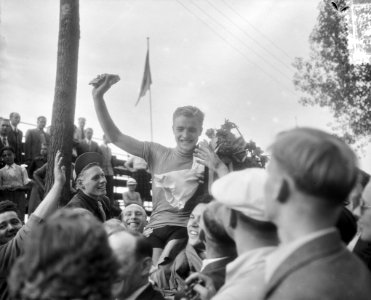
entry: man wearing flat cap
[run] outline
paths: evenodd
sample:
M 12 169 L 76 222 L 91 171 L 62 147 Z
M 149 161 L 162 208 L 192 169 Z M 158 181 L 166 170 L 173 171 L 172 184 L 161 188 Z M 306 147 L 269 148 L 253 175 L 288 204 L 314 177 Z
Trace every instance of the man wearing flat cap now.
M 311 299 L 343 300 L 352 299 L 362 300 L 371 299 L 371 277 L 369 271 L 357 257 L 346 249 L 335 226 L 345 202 L 354 186 L 358 174 L 356 157 L 353 151 L 342 141 L 336 137 L 317 129 L 300 127 L 279 134 L 271 146 L 271 159 L 267 169 L 268 175 L 265 190 L 268 218 L 277 226 L 281 243 L 278 249 L 267 257 L 265 277 L 266 287 L 262 299 L 278 300 Z
M 206 283 L 204 287 L 199 284 L 194 285 L 194 290 L 199 293 L 202 299 L 222 300 L 227 299 L 259 299 L 263 293 L 264 287 L 264 281 L 265 261 L 266 257 L 273 252 L 278 244 L 278 237 L 275 225 L 268 220 L 266 216 L 266 202 L 264 198 L 264 185 L 266 178 L 266 173 L 265 169 L 252 168 L 241 171 L 233 172 L 228 174 L 216 181 L 212 186 L 212 194 L 216 201 L 211 202 L 206 209 L 204 213 L 204 219 L 206 214 L 212 215 L 216 218 L 221 219 L 225 229 L 230 237 L 235 241 L 238 255 L 236 259 L 226 265 L 226 274 L 225 283 L 215 295 L 215 283 L 211 282 L 209 278 L 200 274 L 191 275 L 186 281 L 190 284 L 195 278 L 200 279 Z
M 92 213 L 96 218 L 103 222 L 113 217 L 118 216 L 121 212 L 120 208 L 115 206 L 106 195 L 106 180 L 105 175 L 101 167 L 102 160 L 102 156 L 95 152 L 86 152 L 78 157 L 75 164 L 76 182 L 77 193 L 65 207 L 76 208 L 78 207 L 86 209 Z

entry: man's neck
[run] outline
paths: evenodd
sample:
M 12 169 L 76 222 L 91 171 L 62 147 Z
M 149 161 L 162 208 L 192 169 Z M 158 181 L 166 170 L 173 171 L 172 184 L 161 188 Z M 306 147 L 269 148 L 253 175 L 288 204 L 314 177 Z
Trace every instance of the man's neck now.
M 230 249 L 225 249 L 225 247 L 219 245 L 211 241 L 208 241 L 204 244 L 206 244 L 206 258 L 209 259 L 219 258 L 229 256 L 231 255 L 231 253 Z

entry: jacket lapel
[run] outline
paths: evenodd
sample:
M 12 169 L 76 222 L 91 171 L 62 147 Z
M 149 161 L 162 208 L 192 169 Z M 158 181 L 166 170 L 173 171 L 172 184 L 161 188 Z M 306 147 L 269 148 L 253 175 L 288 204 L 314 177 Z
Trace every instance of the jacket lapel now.
M 313 261 L 317 260 L 320 258 L 325 257 L 337 252 L 341 251 L 343 248 L 338 232 L 332 232 L 317 238 L 302 246 L 289 256 L 278 268 L 273 274 L 265 289 L 265 298 L 277 288 L 283 280 L 295 271 L 299 269 Z

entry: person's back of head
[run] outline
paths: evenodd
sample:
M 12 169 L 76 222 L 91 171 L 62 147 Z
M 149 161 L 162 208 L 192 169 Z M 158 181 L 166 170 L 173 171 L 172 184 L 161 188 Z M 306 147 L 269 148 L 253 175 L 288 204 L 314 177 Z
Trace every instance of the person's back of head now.
M 209 209 L 207 207 L 204 212 L 201 224 L 202 229 L 201 234 L 201 239 L 206 243 L 206 250 L 209 247 L 213 247 L 214 252 L 220 253 L 220 257 L 226 256 L 233 257 L 237 255 L 235 242 L 228 234 L 225 228 L 222 220 L 219 215 L 215 214 L 213 210 Z
M 97 220 L 92 215 L 69 209 L 61 209 L 49 218 L 34 231 L 25 248 L 25 253 L 16 263 L 10 275 L 9 282 L 11 293 L 15 299 L 111 299 L 111 287 L 117 275 L 117 264 L 107 240 L 107 236 L 101 223 Z
M 119 264 L 119 274 L 113 287 L 113 294 L 116 298 L 125 299 L 134 293 L 134 292 L 148 283 L 150 270 L 152 266 L 152 246 L 144 236 L 137 232 L 132 232 L 121 230 L 112 233 L 109 237 L 109 242 Z
M 275 141 L 271 146 L 272 160 L 274 160 L 282 171 L 292 178 L 298 191 L 304 194 L 324 199 L 328 205 L 340 205 L 344 203 L 353 187 L 357 177 L 357 160 L 353 151 L 342 140 L 323 131 L 311 128 L 296 128 L 285 132 L 278 135 Z

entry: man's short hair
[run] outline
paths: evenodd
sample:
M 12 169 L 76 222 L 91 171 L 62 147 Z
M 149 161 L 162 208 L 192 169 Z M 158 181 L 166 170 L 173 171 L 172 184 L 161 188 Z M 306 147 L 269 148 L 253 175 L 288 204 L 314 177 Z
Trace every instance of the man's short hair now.
M 0 214 L 11 211 L 14 211 L 19 217 L 19 213 L 18 208 L 16 204 L 9 200 L 5 200 L 0 202 Z
M 327 204 L 340 205 L 346 200 L 355 183 L 357 176 L 357 160 L 353 151 L 342 141 L 338 138 L 318 129 L 308 128 L 296 128 L 279 134 L 274 142 L 270 147 L 273 159 L 278 163 L 278 166 L 292 178 L 298 190 L 306 194 L 328 200 Z
M 44 120 L 48 119 L 44 116 L 38 116 L 37 119 L 38 122 L 40 119 L 46 119 Z
M 7 150 L 13 152 L 11 153 L 15 154 L 15 151 L 13 147 L 9 146 L 5 146 L 1 148 L 0 151 L 0 156 L 2 156 L 3 152 Z
M 196 118 L 202 126 L 204 119 L 204 114 L 199 108 L 192 106 L 185 106 L 183 107 L 179 107 L 174 111 L 173 116 L 173 123 L 175 119 L 180 116 L 183 116 L 191 118 Z
M 9 118 L 11 118 L 16 115 L 21 115 L 19 113 L 15 112 L 11 112 L 9 116 Z
M 126 232 L 127 230 L 124 224 L 120 220 L 113 218 L 104 222 L 103 225 L 108 237 L 116 233 L 124 231 Z

